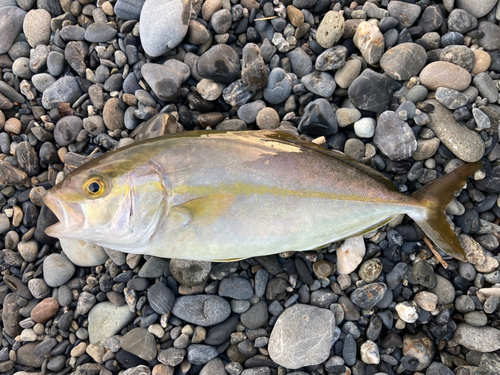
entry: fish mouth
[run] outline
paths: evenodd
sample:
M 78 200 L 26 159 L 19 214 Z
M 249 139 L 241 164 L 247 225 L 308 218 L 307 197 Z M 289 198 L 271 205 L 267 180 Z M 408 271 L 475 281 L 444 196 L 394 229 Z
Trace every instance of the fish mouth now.
M 53 194 L 49 192 L 43 197 L 43 201 L 54 214 L 58 218 L 59 222 L 45 229 L 45 233 L 51 237 L 62 238 L 73 238 L 75 232 L 81 231 L 84 223 L 84 217 L 83 212 L 79 204 L 67 202 L 59 199 Z

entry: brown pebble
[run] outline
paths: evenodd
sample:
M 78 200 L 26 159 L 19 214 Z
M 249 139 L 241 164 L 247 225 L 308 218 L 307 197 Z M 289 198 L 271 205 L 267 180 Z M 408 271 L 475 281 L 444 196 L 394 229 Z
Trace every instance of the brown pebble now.
M 21 130 L 21 122 L 16 118 L 12 117 L 5 122 L 4 129 L 7 133 L 20 134 Z
M 334 272 L 335 268 L 334 264 L 328 261 L 324 260 L 316 261 L 313 265 L 313 270 L 315 274 L 319 277 L 326 278 L 328 277 Z
M 304 22 L 304 17 L 303 13 L 299 9 L 292 5 L 288 5 L 287 8 L 287 16 L 293 26 L 297 27 L 301 26 Z
M 439 61 L 431 63 L 422 69 L 419 76 L 422 85 L 423 85 L 428 89 L 434 91 L 441 87 L 445 87 L 460 91 L 464 90 L 471 84 L 471 76 L 469 72 L 460 66 L 444 61 Z
M 50 297 L 43 300 L 38 304 L 34 307 L 31 313 L 31 318 L 35 321 L 39 323 L 43 323 L 47 321 L 53 317 L 57 312 L 59 308 L 59 304 L 55 298 Z
M 491 63 L 491 57 L 487 52 L 477 49 L 479 50 L 474 50 L 473 52 L 475 56 L 475 62 L 472 70 L 471 73 L 476 75 L 483 72 L 487 71 Z

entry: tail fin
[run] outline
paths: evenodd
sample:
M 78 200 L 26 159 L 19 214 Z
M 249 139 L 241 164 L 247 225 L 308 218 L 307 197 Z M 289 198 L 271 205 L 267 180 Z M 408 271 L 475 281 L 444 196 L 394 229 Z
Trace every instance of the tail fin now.
M 458 238 L 446 220 L 445 211 L 448 204 L 453 198 L 455 193 L 464 187 L 469 176 L 478 170 L 483 166 L 480 161 L 466 164 L 427 185 L 423 188 L 412 195 L 426 211 L 425 218 L 413 217 L 409 214 L 417 223 L 428 237 L 442 250 L 451 256 L 459 260 L 465 260 L 466 253 L 460 244 Z

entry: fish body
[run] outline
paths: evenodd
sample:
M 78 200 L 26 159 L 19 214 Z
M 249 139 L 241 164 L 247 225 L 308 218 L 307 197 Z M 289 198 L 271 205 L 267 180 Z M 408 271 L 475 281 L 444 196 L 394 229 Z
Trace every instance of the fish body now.
M 408 214 L 441 249 L 461 260 L 465 254 L 443 213 L 455 191 L 463 187 L 468 176 L 480 167 L 481 163 L 470 163 L 458 169 L 413 195 L 400 194 L 392 183 L 381 174 L 336 152 L 327 150 L 284 132 L 251 131 L 247 132 L 194 132 L 151 139 L 110 152 L 85 164 L 68 175 L 66 179 L 49 191 L 43 200 L 61 221 L 46 230 L 47 234 L 63 239 L 78 239 L 114 250 L 172 258 L 220 261 L 267 255 L 287 251 L 298 251 L 314 249 L 342 239 L 365 233 L 387 223 L 397 215 Z

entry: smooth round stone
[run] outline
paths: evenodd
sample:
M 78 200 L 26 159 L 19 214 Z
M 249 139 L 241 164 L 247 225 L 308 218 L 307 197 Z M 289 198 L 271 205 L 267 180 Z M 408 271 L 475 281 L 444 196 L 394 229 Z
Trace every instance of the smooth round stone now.
M 180 88 L 182 84 L 189 76 L 190 71 L 188 65 L 176 60 L 169 60 L 168 63 L 162 64 L 164 65 L 150 63 L 144 64 L 141 69 L 141 74 L 158 98 L 162 100 L 169 101 L 174 100 L 178 97 Z
M 464 321 L 469 324 L 475 327 L 481 327 L 486 325 L 488 320 L 487 316 L 484 312 L 478 311 L 475 311 L 464 314 Z
M 203 365 L 207 363 L 213 359 L 218 356 L 217 348 L 214 346 L 205 345 L 197 344 L 193 344 L 188 346 L 187 351 L 187 358 L 189 362 L 195 365 Z
M 0 40 L 0 55 L 6 53 L 10 49 L 16 38 L 23 28 L 23 22 L 25 17 L 27 13 L 23 10 L 16 6 L 7 6 L 0 9 L 0 34 L 2 37 Z
M 28 282 L 28 288 L 35 299 L 42 299 L 46 297 L 50 294 L 51 290 L 44 281 L 43 279 L 36 278 L 32 279 Z
M 252 287 L 249 281 L 243 278 L 239 277 L 231 277 L 229 278 L 225 278 L 220 282 L 219 287 L 218 294 L 223 297 L 227 297 L 240 300 L 249 299 L 253 296 L 254 292 Z
M 272 104 L 279 104 L 284 102 L 290 95 L 292 91 L 292 82 L 289 76 L 283 69 L 279 68 L 274 68 L 270 73 L 268 77 L 268 82 L 263 94 L 266 101 Z
M 421 85 L 417 85 L 412 88 L 406 93 L 406 99 L 411 102 L 416 103 L 423 101 L 427 97 L 428 93 L 428 92 L 427 88 Z
M 467 128 L 457 123 L 453 116 L 452 112 L 442 105 L 437 100 L 431 99 L 424 102 L 431 104 L 435 107 L 434 111 L 430 112 L 431 119 L 431 123 L 427 125 L 436 135 L 445 146 L 456 156 L 462 160 L 468 162 L 472 162 L 480 160 L 483 156 L 485 148 L 484 142 L 478 133 Z
M 51 51 L 48 56 L 47 61 L 47 67 L 48 73 L 54 77 L 56 77 L 60 75 L 63 71 L 64 67 L 64 55 L 59 52 L 55 51 Z
M 31 78 L 33 74 L 29 68 L 29 59 L 25 57 L 18 57 L 14 62 L 12 66 L 12 71 L 14 74 L 20 78 L 29 79 Z
M 222 9 L 217 11 L 212 15 L 211 22 L 211 24 L 213 29 L 217 34 L 221 34 L 225 33 L 230 29 L 232 22 L 231 12 L 226 9 Z
M 172 0 L 168 1 L 160 0 L 146 0 L 142 8 L 140 15 L 140 26 L 141 44 L 147 54 L 153 57 L 157 57 L 174 48 L 182 42 L 188 30 L 191 8 L 191 2 L 187 0 Z
M 455 0 L 455 7 L 461 9 L 465 10 L 478 19 L 484 16 L 490 12 L 493 8 L 497 2 L 496 0 L 483 0 L 479 2 L 472 0 Z
M 238 55 L 232 47 L 224 44 L 219 44 L 212 47 L 202 55 L 199 58 L 196 63 L 196 69 L 199 75 L 204 78 L 210 79 L 216 82 L 224 84 L 230 84 L 240 78 L 240 63 Z
M 312 71 L 312 62 L 309 56 L 304 49 L 300 48 L 296 48 L 286 53 L 286 55 L 290 60 L 292 70 L 297 76 L 300 80 L 304 76 Z
M 323 72 L 315 72 L 306 75 L 302 77 L 301 81 L 308 90 L 317 95 L 324 97 L 330 97 L 333 93 L 336 87 L 335 81 L 333 77 L 329 73 Z
M 59 304 L 55 298 L 46 298 L 36 305 L 31 312 L 31 317 L 35 322 L 39 323 L 43 323 L 47 321 L 53 317 L 57 312 L 59 308 Z
M 270 130 L 277 129 L 280 125 L 280 119 L 279 115 L 274 108 L 266 107 L 259 111 L 256 117 L 256 123 L 259 129 L 266 130 Z
M 292 5 L 288 5 L 286 9 L 287 18 L 289 19 L 291 24 L 295 27 L 297 27 L 301 26 L 304 22 L 304 17 L 303 13 L 299 9 Z
M 341 68 L 345 65 L 346 61 L 345 61 L 348 54 L 348 51 L 346 47 L 339 45 L 335 47 L 329 48 L 320 54 L 316 60 L 315 65 L 316 70 L 320 71 L 324 71 L 337 70 Z
M 353 41 L 356 46 L 361 52 L 363 57 L 367 63 L 372 65 L 377 64 L 380 60 L 384 52 L 384 37 L 377 26 L 369 22 L 362 22 L 358 27 L 354 36 Z
M 363 237 L 361 236 L 357 236 L 346 239 L 342 245 L 337 250 L 337 270 L 340 275 L 347 275 L 354 271 L 361 263 L 366 252 L 366 249 Z
M 49 12 L 43 9 L 31 9 L 26 15 L 24 19 L 23 26 L 23 31 L 29 44 L 33 48 L 40 44 L 48 44 L 50 39 L 51 31 L 50 25 L 51 21 L 51 16 Z
M 461 33 L 455 32 L 452 31 L 445 34 L 441 37 L 441 45 L 443 48 L 448 46 L 455 45 L 463 45 L 464 43 L 464 37 Z
M 42 93 L 56 81 L 56 79 L 51 75 L 47 73 L 39 73 L 41 74 L 36 74 L 31 78 L 33 85 L 38 91 Z
M 49 109 L 53 109 L 58 107 L 61 102 L 73 104 L 83 93 L 75 77 L 66 76 L 59 79 L 45 90 L 42 97 L 42 104 L 44 108 Z
M 117 0 L 113 10 L 116 15 L 122 19 L 127 20 L 139 20 L 142 8 L 146 0 Z
M 468 11 L 460 9 L 453 9 L 449 15 L 447 21 L 448 27 L 450 31 L 455 31 L 464 34 L 478 27 L 478 19 L 468 12 Z
M 324 48 L 330 48 L 334 46 L 341 38 L 344 31 L 345 24 L 344 23 L 344 17 L 339 13 L 335 11 L 330 11 L 326 13 L 317 29 L 316 35 L 316 39 L 319 44 Z
M 88 331 L 90 344 L 102 345 L 103 341 L 119 332 L 134 319 L 135 314 L 131 312 L 126 304 L 118 307 L 110 302 L 102 302 L 93 306 L 90 311 L 88 317 Z
M 368 283 L 372 283 L 378 278 L 382 271 L 383 266 L 381 261 L 377 258 L 373 258 L 363 263 L 360 267 L 358 274 L 362 280 Z
M 212 101 L 216 100 L 220 97 L 225 86 L 222 84 L 209 79 L 204 78 L 200 81 L 199 81 L 196 87 L 197 91 L 201 96 L 204 100 Z
M 69 25 L 69 26 L 62 27 L 64 28 L 60 31 L 60 37 L 66 41 L 84 41 L 85 39 L 85 30 L 82 26 Z
M 124 350 L 135 355 L 140 358 L 146 361 L 151 361 L 156 357 L 157 351 L 155 337 L 145 329 L 140 327 L 132 330 L 128 332 L 121 338 L 120 343 L 120 347 Z
M 177 298 L 172 310 L 173 315 L 190 323 L 206 327 L 218 324 L 227 319 L 232 311 L 229 304 L 223 297 L 208 295 L 195 295 L 193 296 L 185 296 Z
M 111 26 L 105 23 L 99 23 L 93 23 L 88 26 L 85 32 L 85 40 L 90 42 L 103 43 L 111 40 L 117 35 L 117 30 Z
M 59 120 L 56 124 L 54 131 L 54 138 L 56 142 L 59 146 L 67 146 L 75 141 L 79 133 L 83 128 L 83 122 L 81 118 L 76 116 L 65 116 Z
M 435 311 L 438 302 L 438 298 L 435 294 L 425 291 L 421 291 L 416 294 L 414 298 L 415 303 L 420 307 L 425 310 L 430 312 Z
M 73 300 L 73 296 L 71 290 L 68 286 L 64 285 L 61 285 L 58 290 L 58 294 L 57 295 L 59 304 L 64 307 L 69 305 L 72 301 Z
M 238 117 L 242 120 L 247 124 L 251 124 L 255 122 L 258 114 L 262 109 L 266 108 L 266 104 L 263 100 L 258 100 L 243 105 L 238 109 L 237 113 Z M 279 115 L 278 120 L 279 122 Z
M 486 73 L 479 73 L 474 77 L 473 81 L 473 85 L 478 89 L 481 96 L 487 99 L 490 103 L 494 103 L 498 101 L 499 96 L 499 92 L 497 87 L 495 83 L 491 77 Z
M 344 146 L 344 154 L 350 158 L 360 162 L 365 155 L 365 147 L 364 143 L 360 140 L 359 139 L 351 138 L 352 139 L 348 139 Z
M 117 98 L 111 98 L 105 103 L 103 111 L 103 120 L 105 125 L 109 130 L 113 131 L 118 129 L 122 129 L 124 126 L 124 114 L 125 112 L 119 99 Z
M 208 278 L 211 270 L 211 262 L 188 260 L 178 259 L 172 259 L 170 263 L 170 270 L 173 276 L 180 284 L 188 286 L 194 286 L 203 284 Z
M 424 67 L 420 73 L 419 77 L 422 85 L 428 89 L 434 91 L 441 87 L 447 87 L 459 91 L 463 91 L 471 84 L 471 74 L 461 67 L 451 63 L 443 61 L 436 61 L 438 62 L 433 62 Z
M 338 126 L 335 114 L 329 102 L 325 99 L 321 98 L 311 102 L 305 107 L 304 113 L 298 126 L 299 131 L 309 134 L 320 136 L 324 135 L 325 136 L 335 134 L 338 132 Z
M 47 285 L 51 287 L 58 287 L 64 284 L 71 279 L 75 271 L 75 266 L 71 262 L 65 255 L 61 254 L 51 254 L 44 260 L 43 265 L 44 272 L 43 274 L 44 280 Z
M 434 138 L 430 139 L 419 139 L 417 143 L 417 148 L 412 156 L 416 160 L 426 160 L 431 157 L 437 152 L 438 148 L 441 143 L 438 138 Z
M 490 66 L 491 62 L 491 57 L 487 52 L 478 49 L 473 51 L 475 58 L 474 66 L 473 67 L 471 73 L 476 75 L 483 72 L 487 71 Z
M 267 305 L 265 301 L 260 301 L 252 306 L 245 312 L 241 314 L 240 318 L 241 322 L 246 328 L 251 329 L 257 329 L 263 326 L 267 323 L 268 319 L 268 310 Z
M 347 90 L 350 86 L 359 75 L 361 71 L 362 67 L 362 62 L 358 59 L 353 59 L 345 62 L 344 66 L 337 70 L 334 77 L 335 81 L 339 87 Z
M 205 26 L 199 22 L 195 20 L 191 20 L 189 24 L 189 28 L 185 40 L 189 43 L 195 45 L 202 45 L 210 39 L 211 35 Z
M 418 75 L 425 65 L 427 60 L 427 55 L 425 49 L 420 45 L 413 43 L 402 43 L 385 52 L 380 59 L 380 66 L 388 76 L 396 80 L 400 80 L 404 81 L 414 76 Z
M 360 111 L 355 108 L 339 108 L 335 113 L 339 127 L 345 127 L 354 123 L 360 119 L 361 115 Z
M 335 316 L 330 310 L 302 304 L 296 304 L 286 309 L 279 317 L 274 326 L 269 339 L 268 349 L 271 359 L 278 364 L 289 369 L 295 369 L 307 366 L 317 365 L 327 360 L 330 354 L 330 349 L 335 340 L 334 327 L 335 329 Z M 306 331 L 309 338 L 310 336 L 314 340 L 304 340 L 303 336 Z
M 408 3 L 401 1 L 392 1 L 386 6 L 390 16 L 396 18 L 402 28 L 407 28 L 411 27 L 418 18 L 421 12 L 421 7 L 415 4 Z
M 361 138 L 369 138 L 373 137 L 375 130 L 376 123 L 375 119 L 367 117 L 363 118 L 362 118 L 354 123 L 354 130 L 356 135 Z

